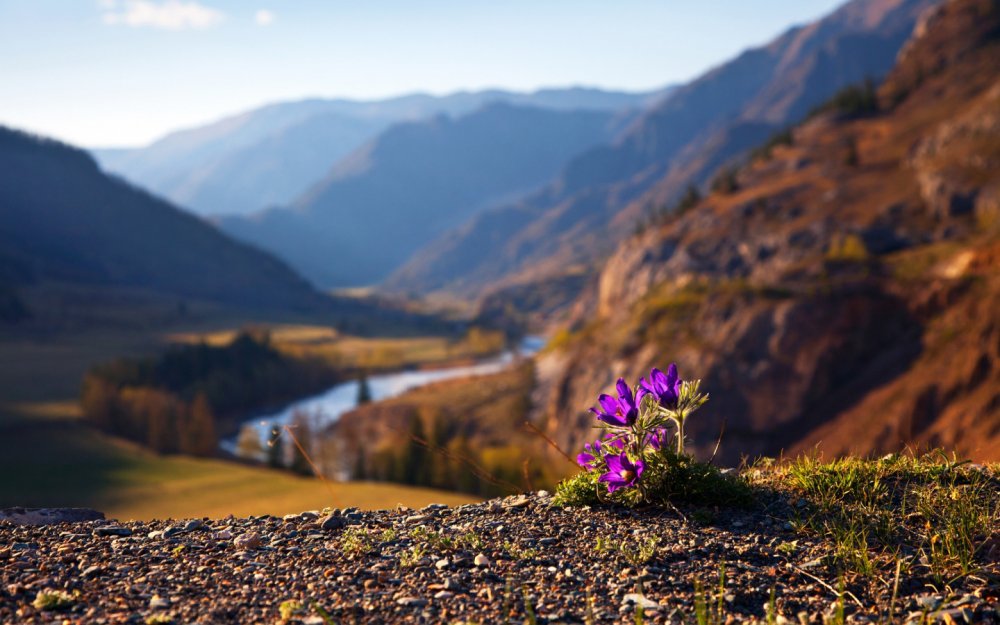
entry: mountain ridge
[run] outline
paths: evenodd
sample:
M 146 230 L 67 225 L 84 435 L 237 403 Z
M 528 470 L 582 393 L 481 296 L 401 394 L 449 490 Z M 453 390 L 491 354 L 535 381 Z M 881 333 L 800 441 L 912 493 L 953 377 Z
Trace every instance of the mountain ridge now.
M 465 114 L 496 100 L 557 110 L 621 110 L 640 106 L 661 96 L 668 88 L 646 92 L 628 93 L 581 87 L 546 89 L 525 93 L 502 90 L 464 91 L 439 96 L 419 92 L 375 101 L 315 98 L 269 104 L 211 122 L 173 132 L 140 149 L 93 150 L 102 166 L 203 215 L 246 213 L 290 202 L 334 164 L 393 123 L 416 120 L 442 113 Z M 309 147 L 317 135 L 324 138 L 322 149 Z M 256 173 L 249 188 L 245 188 L 247 171 Z M 295 166 L 281 167 L 281 159 L 295 160 Z
M 534 196 L 484 214 L 429 244 L 383 285 L 389 290 L 408 288 L 424 292 L 446 291 L 476 297 L 490 291 L 484 285 L 506 286 L 551 279 L 565 267 L 597 266 L 618 239 L 627 234 L 651 207 L 671 202 L 690 184 L 704 184 L 717 165 L 736 157 L 843 87 L 868 76 L 887 72 L 922 12 L 934 3 L 928 0 L 853 0 L 815 23 L 793 28 L 769 43 L 744 52 L 673 91 L 670 96 L 638 116 L 613 144 L 596 148 L 572 160 L 552 185 Z M 719 140 L 736 122 L 751 132 L 734 144 Z M 680 176 L 679 171 L 698 158 L 708 165 Z M 803 75 L 818 90 L 802 92 Z M 509 227 L 502 237 L 494 235 L 498 223 Z M 816 85 L 819 76 L 833 76 L 832 80 Z

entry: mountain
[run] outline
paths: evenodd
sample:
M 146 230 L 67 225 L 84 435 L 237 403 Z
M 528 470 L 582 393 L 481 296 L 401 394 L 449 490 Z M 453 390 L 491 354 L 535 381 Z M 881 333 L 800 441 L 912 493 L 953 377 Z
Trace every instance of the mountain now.
M 440 115 L 431 119 L 394 125 L 332 169 L 328 176 L 288 208 L 275 208 L 253 215 L 220 219 L 219 223 L 227 233 L 279 255 L 316 284 L 326 287 L 366 285 L 379 281 L 404 262 L 419 247 L 492 204 L 530 191 L 547 182 L 572 156 L 609 138 L 620 121 L 615 114 L 599 111 L 557 111 L 496 102 L 467 115 L 452 117 Z
M 883 76 L 893 65 L 897 52 L 911 33 L 919 15 L 934 2 L 930 0 L 853 0 L 819 21 L 791 29 L 767 45 L 750 50 L 672 92 L 670 96 L 645 111 L 609 145 L 596 147 L 571 161 L 553 184 L 533 195 L 483 213 L 427 245 L 385 283 L 388 290 L 449 291 L 476 296 L 493 287 L 548 282 L 556 276 L 594 268 L 651 209 L 673 202 L 689 184 L 704 184 L 719 167 L 733 161 L 772 134 L 803 117 L 805 113 L 843 87 L 870 77 Z
M 495 90 L 460 92 L 444 96 L 417 94 L 375 101 L 358 101 L 339 99 L 316 99 L 272 104 L 198 127 L 173 133 L 140 149 L 94 150 L 102 167 L 202 215 L 244 214 L 275 205 L 288 204 L 323 177 L 335 163 L 369 141 L 392 123 L 420 120 L 440 114 L 463 115 L 494 101 L 564 111 L 582 110 L 617 111 L 641 107 L 659 97 L 664 92 L 624 93 L 585 88 L 566 88 L 524 93 Z
M 90 154 L 63 144 L 0 126 L 0 283 L 20 285 L 49 281 L 87 285 L 138 287 L 156 292 L 254 308 L 302 308 L 316 306 L 323 298 L 282 262 L 247 245 L 233 241 L 207 223 L 143 191 L 102 173 Z
M 842 92 L 779 144 L 762 151 L 733 175 L 731 183 L 619 244 L 593 285 L 575 303 L 574 320 L 539 362 L 538 419 L 561 445 L 574 449 L 591 434 L 592 419 L 582 411 L 620 375 L 633 380 L 653 367 L 677 361 L 684 378 L 701 378 L 712 400 L 685 426 L 695 449 L 707 457 L 724 427 L 719 461 L 734 464 L 741 456 L 819 450 L 829 454 L 893 452 L 908 446 L 944 446 L 967 458 L 994 459 L 1000 454 L 1000 69 L 1000 4 L 995 0 L 952 0 L 931 11 L 900 55 L 898 63 L 878 89 L 860 87 Z

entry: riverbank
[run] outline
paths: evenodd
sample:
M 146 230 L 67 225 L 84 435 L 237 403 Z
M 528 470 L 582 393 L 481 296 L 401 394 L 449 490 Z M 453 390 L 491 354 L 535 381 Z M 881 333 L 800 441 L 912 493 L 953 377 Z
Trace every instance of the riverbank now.
M 709 515 L 696 509 L 557 508 L 548 494 L 541 492 L 457 507 L 434 505 L 418 510 L 336 511 L 326 517 L 310 511 L 286 516 L 142 523 L 98 521 L 40 527 L 0 525 L 0 595 L 0 621 L 33 624 L 66 618 L 68 622 L 223 623 L 324 623 L 324 613 L 334 622 L 374 623 L 613 622 L 677 623 L 694 621 L 700 610 L 712 622 L 822 623 L 825 616 L 836 622 L 1000 622 L 996 609 L 998 569 L 995 564 L 934 591 L 917 572 L 868 580 L 843 576 L 830 564 L 835 546 L 822 536 L 807 534 L 795 527 L 797 500 L 779 495 L 750 510 L 718 509 Z

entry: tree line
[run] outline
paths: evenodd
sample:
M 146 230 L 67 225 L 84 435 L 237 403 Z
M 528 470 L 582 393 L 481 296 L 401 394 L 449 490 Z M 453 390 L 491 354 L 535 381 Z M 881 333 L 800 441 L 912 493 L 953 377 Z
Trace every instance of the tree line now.
M 240 416 L 316 392 L 337 382 L 336 372 L 322 362 L 292 358 L 283 354 L 272 345 L 268 334 L 242 332 L 227 345 L 216 346 L 203 343 L 171 346 L 159 357 L 118 359 L 92 368 L 84 377 L 81 392 L 81 407 L 86 420 L 103 430 L 141 444 L 160 453 L 181 453 L 202 456 L 214 455 L 218 445 L 219 432 L 228 428 Z

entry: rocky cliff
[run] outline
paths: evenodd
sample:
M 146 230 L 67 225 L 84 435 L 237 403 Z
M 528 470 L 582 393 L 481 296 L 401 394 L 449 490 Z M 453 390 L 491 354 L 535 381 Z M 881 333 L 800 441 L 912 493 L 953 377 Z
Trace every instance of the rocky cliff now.
M 621 375 L 634 379 L 651 367 L 677 360 L 685 377 L 702 378 L 713 399 L 688 430 L 701 453 L 709 453 L 725 422 L 721 455 L 731 463 L 741 456 L 821 447 L 833 453 L 885 451 L 909 444 L 946 445 L 972 457 L 995 457 L 1000 449 L 1000 213 L 997 209 L 1000 186 L 1000 7 L 992 0 L 960 0 L 947 3 L 926 18 L 877 92 L 861 88 L 843 93 L 780 142 L 763 151 L 721 188 L 682 214 L 673 214 L 620 246 L 607 263 L 597 285 L 576 302 L 576 319 L 539 363 L 538 415 L 561 444 L 573 448 L 591 433 L 586 409 L 597 390 Z

